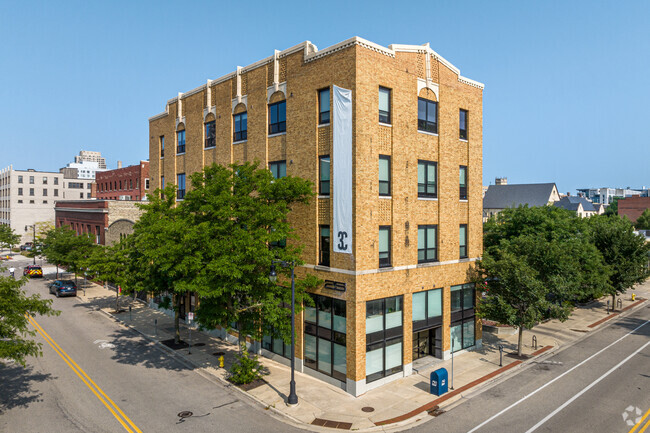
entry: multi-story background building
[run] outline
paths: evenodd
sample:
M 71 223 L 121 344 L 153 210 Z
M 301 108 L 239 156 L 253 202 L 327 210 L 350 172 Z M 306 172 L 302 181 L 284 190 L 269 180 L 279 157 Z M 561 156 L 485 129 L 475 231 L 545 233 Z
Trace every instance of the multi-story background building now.
M 149 189 L 149 161 L 140 161 L 139 164 L 126 167 L 121 167 L 121 162 L 118 161 L 118 168 L 114 170 L 110 170 L 102 172 L 98 172 L 93 187 L 93 196 L 99 199 L 106 200 L 131 200 L 135 201 L 144 200 Z
M 64 168 L 59 172 L 53 172 L 37 171 L 33 169 L 23 170 L 14 170 L 12 165 L 0 171 L 0 223 L 9 225 L 22 237 L 20 242 L 33 241 L 33 231 L 31 226 L 38 223 L 54 225 L 54 207 L 56 201 L 73 199 L 80 200 L 90 200 L 92 179 L 77 179 L 76 170 Z
M 294 175 L 313 181 L 318 197 L 289 216 L 304 248 L 304 266 L 299 272 L 316 274 L 326 283 L 314 293 L 316 308 L 306 308 L 297 321 L 297 368 L 357 395 L 386 382 L 412 373 L 414 363 L 429 362 L 481 344 L 481 329 L 474 313 L 476 292 L 466 272 L 482 251 L 482 84 L 462 76 L 457 68 L 426 45 L 392 45 L 387 48 L 356 37 L 322 50 L 307 41 L 217 79 L 167 101 L 164 112 L 150 118 L 150 171 L 153 189 L 169 183 L 178 185 L 180 200 L 189 186 L 187 176 L 209 164 L 258 161 L 277 176 Z M 262 353 L 279 358 L 290 356 L 288 347 L 276 339 L 264 338 Z
M 100 152 L 88 151 L 82 151 L 74 157 L 74 162 L 69 163 L 61 170 L 70 169 L 77 169 L 77 177 L 81 179 L 95 179 L 96 173 L 107 170 L 105 161 Z
M 578 193 L 582 195 L 594 203 L 598 203 L 606 205 L 611 204 L 614 198 L 621 198 L 637 196 L 644 197 L 648 197 L 650 194 L 650 190 L 645 187 L 639 189 L 621 188 L 612 188 L 608 187 L 596 188 L 591 188 L 577 189 Z

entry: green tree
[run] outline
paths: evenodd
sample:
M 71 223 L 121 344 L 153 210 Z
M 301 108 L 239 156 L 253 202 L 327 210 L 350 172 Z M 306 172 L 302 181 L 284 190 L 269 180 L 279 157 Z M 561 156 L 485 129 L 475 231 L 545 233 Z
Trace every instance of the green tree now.
M 650 209 L 645 209 L 642 214 L 638 217 L 636 223 L 635 222 L 635 227 L 640 230 L 650 230 Z
M 0 224 L 0 248 L 7 248 L 11 249 L 20 242 L 20 235 L 15 234 L 14 230 L 8 225 Z
M 60 312 L 51 309 L 52 300 L 42 300 L 39 295 L 28 296 L 21 288 L 26 282 L 26 278 L 16 280 L 12 277 L 0 276 L 0 360 L 13 360 L 24 366 L 27 356 L 41 356 L 41 344 L 29 339 L 36 334 L 36 330 L 30 330 L 28 326 L 29 321 L 27 316 L 36 314 L 43 315 L 58 315 Z
M 127 288 L 127 281 L 131 280 L 130 258 L 129 255 L 131 249 L 127 238 L 111 246 L 98 246 L 92 250 L 90 255 L 86 263 L 90 273 L 101 281 L 106 282 L 110 282 L 120 287 Z M 120 290 L 116 290 L 115 308 L 115 312 L 120 312 L 119 303 Z
M 277 267 L 277 273 L 283 275 L 284 284 L 275 284 L 268 279 L 273 260 L 279 260 L 299 266 L 302 248 L 290 222 L 290 211 L 306 204 L 313 195 L 311 182 L 292 176 L 275 179 L 269 170 L 258 168 L 257 164 L 247 163 L 228 167 L 213 165 L 191 176 L 192 189 L 188 192 L 181 206 L 190 220 L 193 233 L 190 237 L 202 246 L 199 259 L 196 264 L 197 276 L 186 289 L 198 292 L 201 301 L 197 311 L 197 319 L 204 326 L 211 328 L 236 322 L 241 335 L 250 335 L 259 340 L 263 334 L 281 337 L 287 342 L 290 338 L 290 314 L 291 292 L 287 287 L 290 280 L 290 267 Z M 304 289 L 321 284 L 318 279 L 310 275 L 299 274 L 296 278 L 296 304 L 298 312 L 306 297 Z
M 182 298 L 189 292 L 197 288 L 198 275 L 204 265 L 203 250 L 206 246 L 204 237 L 199 235 L 199 230 L 192 223 L 182 202 L 177 205 L 176 198 L 176 186 L 170 185 L 163 190 L 157 190 L 149 196 L 149 202 L 140 206 L 144 212 L 134 226 L 134 231 L 131 251 L 137 253 L 130 256 L 130 272 L 139 280 L 136 285 L 129 284 L 131 291 L 141 286 L 156 296 L 164 296 L 162 306 L 168 308 L 167 294 L 171 294 L 172 307 L 175 313 L 175 341 L 180 343 L 180 310 Z
M 484 242 L 485 246 L 483 257 L 476 264 L 475 280 L 486 284 L 487 296 L 478 303 L 479 316 L 519 327 L 519 345 L 518 352 L 521 356 L 523 330 L 534 326 L 543 319 L 552 318 L 563 321 L 568 318 L 574 302 L 586 300 L 603 295 L 607 287 L 610 271 L 602 256 L 587 235 L 589 227 L 585 221 L 569 211 L 555 207 L 524 207 L 506 209 L 493 220 L 485 224 Z
M 58 277 L 58 266 L 65 267 L 70 272 L 74 272 L 76 281 L 78 272 L 83 271 L 87 260 L 96 246 L 93 239 L 90 235 L 86 234 L 77 235 L 76 232 L 67 226 L 63 226 L 48 231 L 44 238 L 44 244 L 42 253 L 46 258 L 48 262 L 57 265 L 57 279 Z
M 605 261 L 610 267 L 612 272 L 605 292 L 612 296 L 612 301 L 614 306 L 616 296 L 625 292 L 633 286 L 646 280 L 649 276 L 648 261 L 648 256 L 650 249 L 650 244 L 646 243 L 644 237 L 634 233 L 632 224 L 626 219 L 604 215 L 589 217 L 591 240 L 603 256 Z

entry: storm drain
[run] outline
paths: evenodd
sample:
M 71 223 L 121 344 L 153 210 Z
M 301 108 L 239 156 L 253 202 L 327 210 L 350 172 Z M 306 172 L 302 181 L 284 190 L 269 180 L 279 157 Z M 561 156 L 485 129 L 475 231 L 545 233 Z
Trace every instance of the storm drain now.
M 183 411 L 179 413 L 178 412 L 178 417 L 182 419 L 188 418 L 192 416 L 193 414 L 193 412 L 189 411 Z
M 364 412 L 368 412 L 366 413 L 373 412 L 375 409 L 372 407 L 364 407 L 361 410 Z

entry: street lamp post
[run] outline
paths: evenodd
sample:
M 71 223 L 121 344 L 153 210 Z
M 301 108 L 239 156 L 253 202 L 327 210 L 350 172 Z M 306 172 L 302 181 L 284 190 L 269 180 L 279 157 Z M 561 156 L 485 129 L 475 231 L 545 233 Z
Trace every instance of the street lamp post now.
M 295 262 L 287 262 L 279 260 L 273 260 L 272 263 L 269 279 L 273 282 L 277 281 L 277 274 L 275 270 L 275 265 L 277 264 L 283 267 L 290 267 L 291 271 L 291 369 L 290 392 L 287 401 L 289 405 L 294 405 L 298 404 L 298 398 L 296 393 L 295 374 L 295 279 L 294 272 Z
M 35 259 L 36 257 L 36 239 L 35 228 L 35 224 L 31 225 L 32 229 L 33 229 L 33 243 L 32 247 L 33 261 L 34 266 L 36 263 Z M 27 231 L 27 228 L 31 226 L 29 225 L 26 225 L 25 227 L 25 231 Z

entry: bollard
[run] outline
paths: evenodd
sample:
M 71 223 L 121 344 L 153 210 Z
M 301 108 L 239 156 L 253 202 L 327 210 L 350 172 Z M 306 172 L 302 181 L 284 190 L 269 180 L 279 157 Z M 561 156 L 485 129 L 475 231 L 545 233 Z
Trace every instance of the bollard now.
M 606 308 L 607 310 L 607 314 L 610 314 L 610 300 L 607 300 L 607 304 Z
M 503 349 L 503 345 L 499 345 L 498 348 L 499 348 L 500 356 L 500 361 L 499 366 L 502 367 L 503 365 L 502 366 Z
M 534 347 L 535 350 L 537 350 L 538 344 L 536 335 L 533 335 L 532 340 L 531 346 Z
M 156 339 L 157 337 L 157 319 L 154 319 L 154 324 L 155 334 Z
M 622 310 L 623 306 L 623 303 L 621 298 L 618 298 L 617 301 L 617 308 L 620 310 Z
M 218 358 L 219 362 L 219 366 L 220 368 L 224 368 L 224 357 L 223 355 Z

